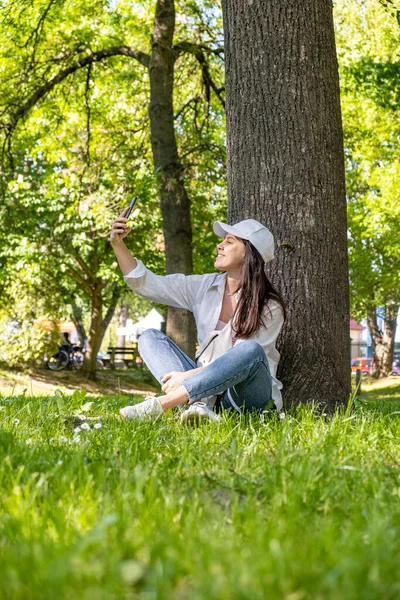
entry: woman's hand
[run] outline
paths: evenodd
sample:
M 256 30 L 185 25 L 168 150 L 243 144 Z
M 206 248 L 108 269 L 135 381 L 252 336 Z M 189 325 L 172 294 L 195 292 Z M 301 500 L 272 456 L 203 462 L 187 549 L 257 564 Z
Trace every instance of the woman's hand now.
M 162 382 L 163 382 L 162 389 L 165 394 L 169 393 L 181 386 L 182 380 L 190 376 L 191 371 L 181 372 L 177 372 L 173 371 L 173 372 L 168 373 L 163 377 Z
M 113 223 L 110 235 L 110 241 L 111 245 L 115 245 L 119 243 L 130 233 L 132 229 L 126 225 L 128 219 L 124 217 L 127 212 L 129 207 L 126 207 Z
M 201 371 L 205 367 L 197 367 L 197 368 L 182 372 L 171 372 L 165 375 L 161 381 L 165 383 L 162 385 L 162 389 L 165 394 L 171 392 L 181 386 L 182 380 L 187 378 Z

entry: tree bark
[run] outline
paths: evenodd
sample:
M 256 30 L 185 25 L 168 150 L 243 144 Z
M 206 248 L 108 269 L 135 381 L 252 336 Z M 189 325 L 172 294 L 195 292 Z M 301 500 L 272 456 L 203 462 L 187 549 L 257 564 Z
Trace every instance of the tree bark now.
M 283 3 L 279 0 L 223 0 L 225 47 L 229 215 L 230 224 L 246 218 L 254 218 L 264 223 L 275 234 L 276 258 L 267 267 L 268 275 L 286 300 L 288 315 L 280 340 L 281 357 L 279 375 L 284 385 L 283 395 L 288 405 L 296 405 L 302 402 L 319 401 L 329 409 L 347 402 L 350 394 L 350 367 L 349 305 L 344 160 L 338 74 L 331 1 L 327 0 L 290 1 Z
M 129 306 L 125 304 L 120 307 L 118 318 L 118 328 L 125 328 L 126 326 L 127 320 L 129 316 Z M 125 347 L 126 339 L 126 335 L 124 334 L 122 335 L 117 335 L 116 346 L 123 348 Z M 116 358 L 120 358 L 121 355 L 116 354 Z M 124 358 L 124 355 L 121 356 Z
M 118 283 L 114 282 L 113 284 L 111 300 L 105 316 L 102 322 L 101 327 L 101 336 L 99 348 L 101 344 L 107 329 L 114 315 L 115 311 L 120 295 L 121 289 Z M 104 282 L 102 286 L 104 288 Z
M 377 379 L 389 376 L 392 372 L 393 357 L 397 322 L 397 317 L 400 306 L 396 303 L 390 303 L 385 308 L 385 318 L 382 332 L 379 328 L 377 322 L 377 311 L 376 307 L 372 308 L 367 316 L 367 323 L 372 339 L 374 354 L 374 364 L 372 377 Z
M 192 254 L 192 232 L 190 216 L 190 201 L 184 183 L 182 166 L 179 159 L 174 126 L 173 93 L 175 56 L 173 49 L 173 40 L 175 24 L 175 9 L 173 0 L 158 0 L 156 7 L 149 69 L 150 83 L 150 104 L 149 108 L 152 150 L 155 170 L 159 179 L 159 192 L 163 222 L 163 228 L 166 250 L 166 273 L 177 273 L 191 274 L 193 269 Z M 192 314 L 187 311 L 169 307 L 167 321 L 167 334 L 190 356 L 194 355 L 196 337 L 195 332 L 195 324 Z
M 87 338 L 82 318 L 82 311 L 80 307 L 76 303 L 73 299 L 71 303 L 72 313 L 72 319 L 75 325 L 80 342 L 83 348 L 86 344 L 86 340 Z
M 93 380 L 96 378 L 97 358 L 98 353 L 107 328 L 114 314 L 115 310 L 120 294 L 120 287 L 116 281 L 113 285 L 113 290 L 111 300 L 104 319 L 103 318 L 103 290 L 105 286 L 104 282 L 94 279 L 91 284 L 91 320 L 87 340 L 83 366 L 82 371 L 88 378 Z
M 98 283 L 92 286 L 91 303 L 91 319 L 87 341 L 86 349 L 82 371 L 90 379 L 95 379 L 96 375 L 96 366 L 97 356 L 102 340 L 101 334 L 102 326 L 102 311 L 103 307 L 102 290 L 102 286 Z

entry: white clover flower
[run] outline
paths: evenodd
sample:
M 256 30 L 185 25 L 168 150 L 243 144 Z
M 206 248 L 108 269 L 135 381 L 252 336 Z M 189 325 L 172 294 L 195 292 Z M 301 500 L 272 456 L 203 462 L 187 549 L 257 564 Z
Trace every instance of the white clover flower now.
M 94 429 L 100 429 L 102 427 L 102 423 L 100 422 L 98 422 L 94 424 Z
M 18 426 L 19 422 L 20 424 L 20 419 L 16 418 L 14 419 L 13 419 L 12 423 L 14 426 Z
M 279 415 L 279 417 L 282 421 L 283 420 L 286 418 L 286 414 L 283 412 L 282 411 Z
M 61 461 L 60 459 L 57 463 L 58 466 L 61 466 L 63 463 L 62 459 Z
M 90 425 L 87 423 L 83 423 L 80 428 L 81 428 L 82 432 L 84 430 L 90 430 Z
M 32 442 L 33 441 L 32 438 L 28 438 L 25 443 L 28 445 L 30 445 Z
M 78 417 L 77 418 L 81 421 L 86 421 L 87 417 L 86 416 L 82 414 L 83 415 L 78 415 Z
M 79 426 L 75 428 L 74 427 L 74 432 L 77 433 L 81 431 L 81 427 Z
M 54 441 L 54 437 L 51 437 L 49 440 L 50 443 L 53 443 Z
M 76 435 L 73 439 L 72 441 L 76 443 L 79 443 L 81 438 L 80 437 L 79 435 Z
M 60 435 L 59 441 L 63 443 L 66 443 L 68 441 L 67 437 L 66 437 L 62 435 L 61 437 Z

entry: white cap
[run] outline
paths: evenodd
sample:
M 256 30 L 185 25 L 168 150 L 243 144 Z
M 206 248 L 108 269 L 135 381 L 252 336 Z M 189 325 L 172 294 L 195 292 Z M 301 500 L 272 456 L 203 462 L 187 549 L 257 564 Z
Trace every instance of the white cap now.
M 227 233 L 231 234 L 242 239 L 248 240 L 256 248 L 263 258 L 266 263 L 274 258 L 274 239 L 272 233 L 263 225 L 259 222 L 253 219 L 246 219 L 232 226 L 218 221 L 214 223 L 213 227 L 214 233 L 220 237 L 224 238 Z

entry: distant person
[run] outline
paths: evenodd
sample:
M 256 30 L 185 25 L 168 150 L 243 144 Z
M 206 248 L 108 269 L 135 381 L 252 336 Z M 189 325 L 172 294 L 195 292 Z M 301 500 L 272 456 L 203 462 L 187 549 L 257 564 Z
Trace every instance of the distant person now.
M 70 355 L 72 348 L 72 344 L 70 340 L 70 337 L 68 332 L 63 332 L 62 336 L 62 343 L 60 347 L 61 348 L 65 350 L 67 352 L 68 356 Z
M 283 301 L 266 276 L 264 264 L 274 258 L 274 241 L 272 233 L 257 220 L 247 219 L 232 226 L 219 222 L 214 223 L 214 232 L 223 240 L 217 245 L 218 253 L 214 267 L 223 272 L 198 275 L 173 274 L 165 276 L 156 275 L 130 254 L 123 240 L 132 230 L 127 225 L 126 208 L 113 223 L 110 240 L 127 284 L 138 294 L 155 302 L 189 310 L 194 314 L 198 332 L 199 351 L 212 362 L 202 362 L 202 355 L 197 363 L 188 357 L 172 340 L 159 330 L 147 329 L 139 338 L 139 353 L 149 369 L 162 386 L 163 396 L 148 397 L 141 403 L 121 409 L 121 415 L 127 419 L 158 419 L 167 409 L 183 404 L 188 406 L 181 414 L 181 422 L 185 424 L 205 419 L 220 420 L 219 412 L 224 409 L 240 412 L 251 410 L 261 413 L 272 399 L 277 410 L 282 409 L 281 384 L 275 377 L 280 356 L 274 345 L 284 322 L 285 310 Z M 216 338 L 207 348 L 203 347 L 212 337 Z

